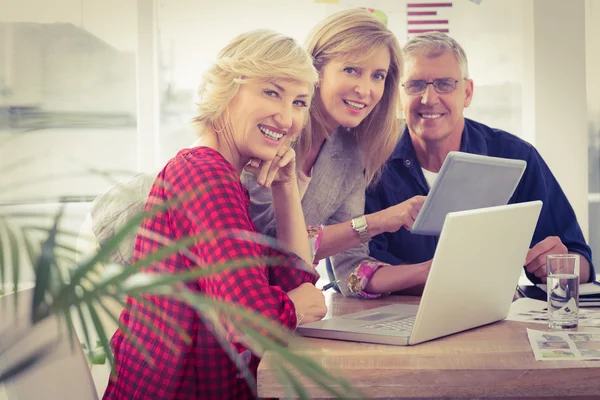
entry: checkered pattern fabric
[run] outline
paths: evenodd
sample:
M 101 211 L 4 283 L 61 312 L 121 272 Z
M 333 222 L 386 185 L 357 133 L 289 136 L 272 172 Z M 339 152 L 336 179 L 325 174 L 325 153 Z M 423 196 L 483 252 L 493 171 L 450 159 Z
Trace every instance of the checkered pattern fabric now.
M 180 151 L 159 174 L 151 190 L 146 208 L 151 209 L 153 204 L 185 197 L 182 202 L 147 218 L 142 224 L 136 241 L 135 260 L 140 260 L 164 246 L 155 234 L 173 240 L 205 233 L 204 237 L 188 248 L 151 265 L 146 271 L 157 272 L 176 272 L 203 266 L 215 266 L 231 260 L 248 259 L 255 260 L 256 265 L 250 268 L 234 269 L 192 282 L 187 283 L 188 288 L 209 297 L 245 306 L 293 330 L 296 325 L 295 309 L 286 292 L 305 282 L 315 283 L 317 278 L 299 258 L 289 254 L 283 254 L 236 235 L 222 235 L 237 230 L 244 232 L 256 232 L 249 213 L 249 198 L 234 167 L 215 150 L 203 146 Z M 133 336 L 117 331 L 111 340 L 116 362 L 116 376 L 110 380 L 103 399 L 239 399 L 254 398 L 253 391 L 210 329 L 192 308 L 181 302 L 165 296 L 145 296 L 143 302 L 129 297 L 120 319 Z M 251 355 L 240 343 L 236 343 L 233 330 L 225 324 L 226 337 L 239 361 L 243 360 L 255 377 L 259 360 L 256 355 Z M 278 255 L 285 262 L 280 265 L 267 267 L 260 258 Z M 191 343 L 184 340 L 173 327 L 174 322 L 191 337 Z M 132 342 L 136 342 L 148 351 L 152 359 L 143 356 Z M 144 230 L 153 234 L 142 234 Z

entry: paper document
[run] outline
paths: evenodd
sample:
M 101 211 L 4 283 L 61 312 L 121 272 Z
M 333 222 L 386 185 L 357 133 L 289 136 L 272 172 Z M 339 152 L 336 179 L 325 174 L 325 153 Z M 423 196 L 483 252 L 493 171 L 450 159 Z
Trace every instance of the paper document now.
M 579 332 L 553 331 L 539 331 L 527 328 L 527 334 L 536 360 L 540 361 L 551 360 L 600 360 L 600 332 L 596 331 Z
M 528 298 L 521 298 L 512 303 L 509 313 L 506 319 L 507 320 L 532 323 L 548 324 L 547 302 Z M 584 309 L 580 308 L 578 314 L 579 327 L 592 328 L 600 328 L 600 310 L 592 309 Z M 596 332 L 600 333 L 600 330 Z

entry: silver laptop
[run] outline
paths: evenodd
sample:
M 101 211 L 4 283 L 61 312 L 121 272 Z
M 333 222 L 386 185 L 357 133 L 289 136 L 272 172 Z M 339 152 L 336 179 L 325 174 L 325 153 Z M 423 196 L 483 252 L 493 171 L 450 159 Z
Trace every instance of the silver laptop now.
M 526 167 L 526 161 L 486 156 L 462 152 L 450 152 L 445 159 L 438 176 L 425 201 L 411 229 L 412 234 L 436 235 L 440 234 L 447 213 L 495 206 L 506 205 L 514 192 Z
M 504 319 L 508 313 L 518 281 L 542 206 L 542 201 L 524 203 L 450 213 L 446 217 L 421 300 L 420 305 L 395 304 L 302 325 L 297 330 L 302 336 L 397 345 L 413 345 Z
M 37 349 L 51 348 L 49 354 L 33 367 L 14 378 L 0 385 L 0 400 L 61 399 L 69 400 L 98 399 L 96 389 L 81 345 L 76 335 L 70 338 L 65 320 L 52 316 L 32 327 L 30 320 L 33 289 L 19 290 L 17 309 L 14 308 L 14 293 L 0 296 L 0 351 L 6 352 L 0 359 L 0 373 L 17 361 L 25 359 Z

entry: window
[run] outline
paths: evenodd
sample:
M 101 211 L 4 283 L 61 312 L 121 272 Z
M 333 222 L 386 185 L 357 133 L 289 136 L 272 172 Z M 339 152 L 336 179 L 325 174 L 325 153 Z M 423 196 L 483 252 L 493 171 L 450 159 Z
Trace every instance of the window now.
M 101 170 L 117 177 L 119 171 L 134 171 L 136 164 L 136 23 L 135 2 L 122 2 L 115 0 L 64 0 L 49 2 L 42 0 L 5 0 L 0 20 L 0 134 L 0 164 L 5 172 L 0 185 L 0 202 L 39 201 L 97 195 L 111 184 L 111 180 L 94 172 Z

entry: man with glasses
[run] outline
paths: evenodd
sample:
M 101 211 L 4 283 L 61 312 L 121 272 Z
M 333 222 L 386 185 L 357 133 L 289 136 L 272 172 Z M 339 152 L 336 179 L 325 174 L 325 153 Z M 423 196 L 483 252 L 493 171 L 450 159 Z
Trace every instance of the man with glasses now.
M 542 158 L 533 146 L 513 135 L 465 118 L 463 112 L 472 100 L 474 87 L 469 75 L 466 55 L 461 46 L 446 34 L 433 32 L 414 36 L 405 45 L 402 52 L 404 60 L 400 101 L 406 125 L 403 135 L 391 157 L 378 185 L 367 192 L 365 213 L 372 213 L 400 203 L 417 195 L 427 195 L 449 151 L 460 151 L 497 157 L 526 160 L 527 168 L 509 204 L 541 199 L 544 204 L 525 263 L 525 271 L 533 282 L 545 281 L 545 255 L 570 252 L 581 255 L 581 281 L 586 282 L 596 278 L 591 263 L 591 251 L 585 241 L 572 208 L 557 181 Z M 411 235 L 405 228 L 395 232 L 378 235 L 366 246 L 339 254 L 332 259 L 336 278 L 349 284 L 339 286 L 344 294 L 371 297 L 378 294 L 401 291 L 420 293 L 425 283 L 437 243 L 437 236 Z

